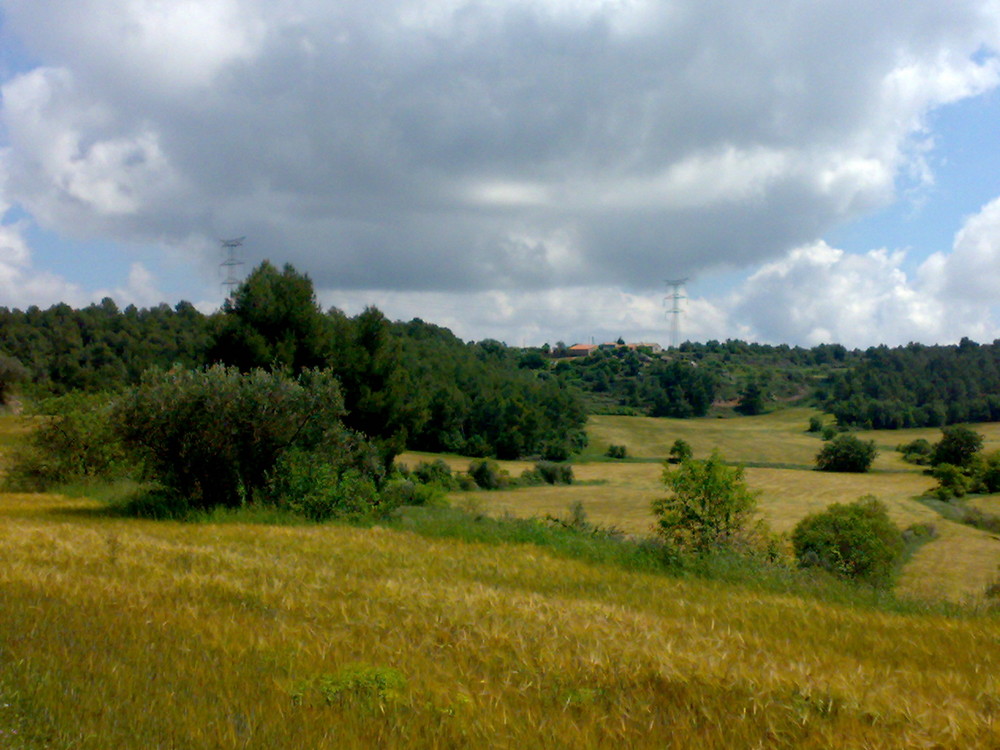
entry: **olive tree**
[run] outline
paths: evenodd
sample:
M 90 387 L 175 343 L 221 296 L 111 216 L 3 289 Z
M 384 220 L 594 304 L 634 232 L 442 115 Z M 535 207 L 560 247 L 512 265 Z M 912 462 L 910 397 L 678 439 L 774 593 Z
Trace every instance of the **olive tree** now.
M 126 445 L 144 459 L 149 477 L 165 487 L 181 506 L 196 508 L 219 506 L 233 507 L 256 498 L 274 479 L 275 472 L 288 468 L 290 459 L 299 468 L 317 463 L 307 457 L 321 455 L 323 464 L 344 463 L 350 452 L 351 435 L 342 427 L 343 404 L 337 380 L 329 372 L 306 370 L 294 378 L 287 374 L 256 369 L 244 375 L 237 368 L 218 365 L 202 370 L 147 371 L 140 384 L 118 400 L 114 421 Z M 361 464 L 356 468 L 370 474 L 378 470 Z

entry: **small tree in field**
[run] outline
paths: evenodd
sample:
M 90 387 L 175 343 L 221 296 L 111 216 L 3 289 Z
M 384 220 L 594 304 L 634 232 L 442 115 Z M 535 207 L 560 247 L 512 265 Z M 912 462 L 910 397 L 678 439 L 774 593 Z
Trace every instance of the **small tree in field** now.
M 682 439 L 678 438 L 674 442 L 670 449 L 668 463 L 680 463 L 692 457 L 693 453 L 692 449 L 689 443 Z
M 931 465 L 950 464 L 962 468 L 968 468 L 983 446 L 983 436 L 968 427 L 961 425 L 952 425 L 942 428 L 942 439 L 934 445 L 931 457 Z
M 657 529 L 660 535 L 677 546 L 699 552 L 709 551 L 712 547 L 731 547 L 745 529 L 756 509 L 757 495 L 745 484 L 743 467 L 727 467 L 718 453 L 714 452 L 708 460 L 683 459 L 676 469 L 665 464 L 663 481 L 672 494 L 654 501 L 652 510 L 657 519 Z
M 844 433 L 825 444 L 816 459 L 816 469 L 823 471 L 862 473 L 868 471 L 877 453 L 874 441 L 863 441 L 852 435 Z
M 891 583 L 893 572 L 904 550 L 903 535 L 890 519 L 885 506 L 873 496 L 868 495 L 851 504 L 833 504 L 822 512 L 809 515 L 796 525 L 792 538 L 795 555 L 802 567 L 819 566 L 841 577 L 865 582 L 879 587 Z

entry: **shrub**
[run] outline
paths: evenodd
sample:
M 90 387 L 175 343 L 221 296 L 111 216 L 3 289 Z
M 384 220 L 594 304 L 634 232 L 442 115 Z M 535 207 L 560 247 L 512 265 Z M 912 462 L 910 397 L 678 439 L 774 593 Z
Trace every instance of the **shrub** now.
M 987 493 L 995 493 L 1000 492 L 1000 452 L 993 452 L 981 458 L 981 462 L 979 476 L 980 491 Z
M 514 483 L 517 486 L 527 487 L 540 485 L 546 483 L 545 479 L 536 467 L 525 468 Z
M 400 477 L 396 477 L 386 482 L 380 491 L 381 505 L 385 510 L 406 506 L 447 507 L 446 492 L 437 484 L 424 484 Z
M 745 530 L 756 509 L 756 494 L 746 486 L 743 466 L 727 467 L 716 451 L 708 460 L 684 459 L 676 469 L 671 469 L 669 463 L 664 467 L 663 481 L 672 494 L 667 497 L 654 501 L 652 509 L 657 519 L 657 530 L 664 539 L 680 547 L 702 552 L 718 547 L 732 547 Z
M 343 409 L 337 380 L 326 371 L 305 371 L 296 378 L 257 369 L 243 376 L 236 368 L 216 366 L 203 370 L 148 370 L 141 382 L 118 402 L 114 416 L 116 428 L 127 446 L 143 457 L 148 476 L 196 509 L 218 506 L 236 507 L 259 496 L 264 500 L 286 497 L 292 486 L 313 486 L 307 494 L 314 500 L 337 486 L 350 468 L 357 472 L 345 481 L 370 499 L 369 485 L 378 482 L 381 462 L 370 444 L 342 428 L 340 420 Z
M 125 448 L 114 432 L 111 418 L 112 404 L 109 397 L 98 394 L 74 394 L 48 399 L 39 405 L 38 412 L 43 418 L 40 425 L 30 433 L 26 441 L 13 450 L 4 483 L 9 489 L 24 491 L 41 491 L 56 485 L 73 481 L 100 478 L 113 478 L 126 474 L 133 466 L 126 456 Z
M 829 441 L 833 439 L 838 433 L 837 428 L 833 425 L 827 425 L 822 428 L 821 437 L 823 441 Z
M 818 416 L 813 416 L 809 418 L 808 432 L 812 433 L 816 433 L 820 432 L 823 428 L 822 418 Z
M 824 511 L 807 516 L 796 525 L 792 537 L 793 548 L 800 567 L 819 566 L 843 578 L 865 582 L 874 586 L 884 586 L 889 584 L 904 551 L 903 535 L 897 526 L 890 520 L 885 505 L 869 494 L 850 504 L 833 504 Z
M 627 455 L 627 448 L 623 445 L 610 445 L 605 454 L 607 457 L 615 459 L 624 459 Z
M 359 518 L 385 511 L 390 499 L 402 499 L 397 496 L 381 496 L 373 478 L 354 467 L 339 465 L 320 452 L 297 449 L 292 449 L 282 453 L 277 459 L 268 479 L 263 499 L 277 506 L 286 508 L 311 520 L 321 522 L 336 517 Z
M 863 441 L 850 434 L 841 434 L 827 443 L 819 453 L 816 460 L 816 469 L 824 471 L 862 473 L 868 471 L 877 453 L 874 441 Z
M 931 472 L 934 478 L 938 480 L 938 485 L 933 491 L 936 497 L 941 500 L 948 500 L 954 497 L 959 498 L 964 497 L 970 489 L 970 479 L 960 467 L 947 463 L 935 465 Z
M 482 459 L 471 462 L 468 471 L 469 475 L 480 489 L 491 490 L 501 489 L 509 484 L 509 477 L 506 471 L 500 468 L 496 461 L 489 459 Z
M 693 452 L 689 443 L 682 439 L 676 439 L 670 449 L 668 461 L 670 463 L 677 464 L 689 459 L 693 456 Z
M 456 484 L 452 470 L 447 463 L 441 459 L 437 459 L 432 462 L 420 462 L 411 474 L 420 482 L 425 485 L 436 484 L 445 490 L 454 488 Z
M 568 464 L 562 464 L 549 461 L 540 461 L 535 464 L 535 468 L 538 473 L 545 482 L 552 485 L 561 484 L 571 485 L 573 481 L 573 473 L 572 466 Z
M 899 445 L 896 450 L 903 455 L 904 461 L 917 465 L 929 465 L 934 449 L 930 442 L 923 438 L 918 438 L 908 443 Z

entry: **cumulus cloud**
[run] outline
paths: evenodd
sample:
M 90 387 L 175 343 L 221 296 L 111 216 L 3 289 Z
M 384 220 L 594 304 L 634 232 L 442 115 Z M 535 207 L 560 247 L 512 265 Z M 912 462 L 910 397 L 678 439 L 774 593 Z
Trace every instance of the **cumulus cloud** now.
M 904 270 L 905 252 L 877 249 L 858 256 L 819 242 L 794 249 L 784 257 L 759 267 L 729 298 L 714 303 L 729 319 L 722 329 L 741 330 L 743 337 L 772 342 L 791 342 L 810 345 L 826 342 L 839 342 L 850 346 L 897 345 L 912 341 L 954 343 L 964 336 L 986 342 L 1000 337 L 996 290 L 1000 287 L 1000 197 L 967 219 L 955 236 L 951 251 L 934 253 L 921 264 L 911 278 Z
M 7 25 L 42 63 L 4 82 L 0 117 L 8 146 L 0 157 L 5 195 L 47 228 L 61 234 L 178 246 L 246 233 L 259 256 L 292 261 L 324 289 L 543 295 L 568 287 L 653 291 L 662 278 L 765 263 L 812 242 L 831 226 L 892 201 L 901 182 L 933 179 L 923 161 L 928 111 L 997 86 L 997 15 L 987 2 L 959 1 L 837 3 L 621 0 L 375 0 L 365 4 L 251 0 L 0 0 Z M 892 265 L 873 256 L 858 263 Z

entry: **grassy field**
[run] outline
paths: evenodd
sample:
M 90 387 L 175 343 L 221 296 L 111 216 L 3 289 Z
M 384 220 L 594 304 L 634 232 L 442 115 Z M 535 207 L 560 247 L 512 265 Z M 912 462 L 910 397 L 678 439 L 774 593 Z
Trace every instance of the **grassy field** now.
M 148 522 L 109 515 L 98 501 L 53 495 L 0 494 L 0 748 L 1000 747 L 1000 615 L 969 606 L 951 613 L 929 607 L 904 614 L 860 598 L 855 605 L 774 593 L 760 587 L 629 571 L 563 557 L 532 544 L 464 543 L 391 528 Z M 920 472 L 900 471 L 883 455 L 880 470 L 866 477 L 757 466 L 747 471 L 765 515 L 778 530 L 828 503 L 875 491 L 899 523 L 934 520 L 940 538 L 924 545 L 903 572 L 902 593 L 957 597 L 981 591 L 1000 542 L 975 529 L 943 521 L 912 497 L 927 487 Z M 573 467 L 584 483 L 452 497 L 454 502 L 525 515 L 566 512 L 567 504 L 581 499 L 592 519 L 644 532 L 650 524 L 649 501 L 661 491 L 658 462 L 599 461 L 610 432 L 628 438 L 627 423 L 615 417 L 595 418 L 593 460 Z M 818 441 L 801 433 L 805 421 L 787 413 L 755 420 L 636 421 L 636 434 L 625 442 L 633 454 L 657 458 L 629 441 L 648 436 L 669 447 L 678 429 L 688 430 L 697 453 L 708 453 L 718 424 L 738 425 L 746 443 L 727 438 L 733 457 L 763 465 L 799 462 L 774 459 L 818 451 Z
M 580 484 L 493 492 L 454 493 L 453 502 L 479 505 L 488 513 L 521 516 L 565 516 L 571 503 L 582 502 L 590 520 L 634 534 L 648 534 L 653 524 L 650 503 L 663 493 L 661 461 L 678 437 L 690 442 L 697 458 L 718 450 L 728 460 L 746 463 L 749 486 L 760 491 L 760 513 L 776 532 L 789 532 L 800 519 L 835 502 L 849 502 L 871 493 L 887 504 L 892 519 L 903 528 L 914 523 L 933 523 L 940 536 L 920 549 L 903 571 L 898 590 L 907 595 L 960 601 L 981 596 L 987 585 L 1000 576 L 1000 541 L 994 535 L 947 520 L 914 499 L 937 483 L 918 468 L 903 462 L 894 447 L 921 436 L 935 443 L 941 432 L 935 429 L 858 433 L 861 438 L 874 440 L 880 449 L 871 473 L 843 474 L 812 471 L 816 455 L 823 445 L 819 437 L 805 432 L 810 417 L 818 412 L 807 409 L 787 409 L 752 418 L 679 420 L 610 416 L 592 416 L 588 429 L 592 442 L 573 471 Z M 975 427 L 985 437 L 985 450 L 1000 449 L 1000 423 Z M 625 445 L 634 461 L 614 462 L 603 459 L 610 444 Z M 514 477 L 531 465 L 524 462 L 506 462 L 502 464 Z M 450 466 L 461 471 L 468 467 L 468 458 L 447 457 Z M 407 453 L 402 459 L 412 466 L 433 456 Z
M 743 590 L 715 583 L 634 573 L 561 559 L 532 546 L 466 544 L 382 529 L 159 523 L 109 518 L 93 502 L 50 496 L 0 496 L 0 747 L 13 748 L 676 747 L 995 747 L 1000 741 L 1000 619 L 994 616 L 902 615 Z

